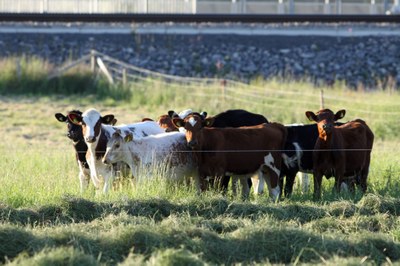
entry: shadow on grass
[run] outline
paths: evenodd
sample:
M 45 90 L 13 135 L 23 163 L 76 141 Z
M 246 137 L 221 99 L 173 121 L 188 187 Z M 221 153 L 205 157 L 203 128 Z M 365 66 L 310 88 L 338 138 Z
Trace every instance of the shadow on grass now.
M 324 236 L 298 229 L 290 229 L 271 227 L 266 223 L 265 227 L 248 227 L 230 234 L 222 236 L 208 230 L 193 227 L 175 228 L 156 225 L 148 227 L 140 226 L 128 226 L 117 233 L 113 232 L 94 234 L 72 232 L 65 229 L 55 230 L 49 235 L 32 233 L 25 229 L 9 226 L 0 226 L 0 253 L 1 261 L 5 263 L 5 258 L 11 260 L 18 256 L 34 256 L 46 249 L 55 249 L 63 247 L 73 247 L 86 255 L 95 258 L 100 258 L 100 262 L 109 265 L 113 265 L 123 261 L 132 252 L 142 255 L 146 258 L 150 258 L 154 252 L 165 249 L 186 250 L 191 254 L 197 254 L 203 262 L 212 264 L 261 263 L 265 262 L 276 263 L 292 263 L 296 260 L 307 263 L 316 263 L 335 257 L 367 257 L 376 264 L 382 264 L 388 257 L 393 263 L 400 258 L 400 245 L 394 242 L 388 237 L 377 234 L 364 235 L 350 240 L 344 237 L 334 237 Z
M 17 209 L 6 206 L 0 204 L 0 220 L 13 224 L 28 225 L 66 224 L 90 221 L 113 214 L 126 213 L 131 216 L 137 216 L 148 217 L 158 222 L 172 215 L 185 213 L 191 216 L 213 219 L 222 216 L 236 218 L 244 218 L 256 220 L 263 216 L 267 215 L 279 221 L 286 221 L 295 220 L 301 224 L 326 217 L 350 217 L 358 214 L 367 216 L 382 213 L 397 216 L 400 212 L 400 199 L 394 198 L 386 198 L 372 194 L 368 194 L 356 204 L 346 201 L 337 201 L 322 205 L 298 203 L 272 204 L 254 204 L 250 202 L 232 202 L 222 198 L 214 199 L 198 199 L 183 204 L 171 202 L 165 199 L 132 200 L 121 202 L 96 202 L 70 196 L 64 196 L 59 205 L 47 205 L 34 209 Z

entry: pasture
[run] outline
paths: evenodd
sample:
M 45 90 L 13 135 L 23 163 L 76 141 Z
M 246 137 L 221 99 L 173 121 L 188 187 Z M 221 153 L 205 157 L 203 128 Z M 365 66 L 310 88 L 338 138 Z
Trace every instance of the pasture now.
M 124 89 L 124 97 L 115 97 L 117 88 L 110 88 L 114 92 L 102 97 L 88 93 L 65 95 L 47 93 L 43 96 L 10 95 L 0 97 L 0 134 L 3 139 L 0 143 L 0 258 L 1 262 L 10 265 L 183 265 L 246 264 L 325 264 L 331 265 L 378 264 L 397 264 L 400 260 L 400 200 L 399 177 L 400 173 L 399 106 L 400 95 L 396 92 L 376 91 L 372 92 L 350 91 L 340 85 L 333 88 L 316 88 L 306 82 L 254 81 L 251 86 L 187 85 L 173 84 L 147 78 Z M 292 198 L 276 203 L 271 202 L 267 195 L 253 196 L 247 201 L 210 191 L 198 196 L 192 187 L 176 187 L 163 181 L 162 173 L 152 181 L 144 182 L 133 188 L 128 185 L 117 187 L 107 195 L 95 195 L 93 188 L 80 194 L 77 168 L 72 145 L 65 135 L 66 127 L 54 118 L 54 113 L 76 109 L 85 110 L 93 106 L 103 114 L 113 113 L 120 123 L 130 123 L 149 117 L 154 119 L 172 109 L 179 111 L 188 108 L 207 112 L 211 116 L 227 109 L 240 108 L 265 115 L 269 120 L 284 123 L 309 123 L 304 114 L 307 110 L 318 111 L 320 102 L 320 89 L 324 89 L 324 105 L 332 110 L 347 109 L 345 121 L 359 117 L 366 120 L 376 135 L 366 195 L 332 194 L 333 180 L 324 178 L 321 201 L 312 201 L 312 188 L 305 194 L 296 186 Z

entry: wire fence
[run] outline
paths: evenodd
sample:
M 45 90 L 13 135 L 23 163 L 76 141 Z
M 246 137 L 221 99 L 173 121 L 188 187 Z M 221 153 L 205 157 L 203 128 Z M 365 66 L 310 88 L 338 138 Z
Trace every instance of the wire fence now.
M 93 73 L 97 70 L 107 78 L 110 83 L 125 86 L 129 84 L 135 84 L 136 87 L 140 86 L 140 82 L 151 82 L 152 84 L 185 86 L 188 89 L 192 89 L 192 95 L 197 97 L 215 99 L 222 99 L 254 106 L 258 105 L 264 108 L 287 109 L 285 105 L 274 104 L 269 106 L 272 101 L 275 103 L 284 103 L 294 106 L 312 106 L 316 109 L 323 106 L 324 102 L 329 101 L 333 103 L 337 102 L 346 103 L 351 107 L 348 110 L 358 114 L 383 117 L 391 116 L 393 117 L 400 116 L 400 110 L 397 103 L 377 102 L 369 102 L 367 108 L 362 99 L 356 99 L 347 95 L 331 94 L 322 91 L 318 94 L 318 90 L 307 91 L 288 89 L 274 89 L 252 85 L 243 82 L 222 78 L 208 78 L 186 77 L 166 74 L 154 71 L 129 64 L 109 56 L 93 49 L 90 54 L 83 56 L 83 57 L 60 68 L 50 75 L 49 78 L 55 77 L 61 75 L 69 69 L 83 63 L 90 62 Z M 219 90 L 205 90 L 210 87 L 219 88 Z M 372 110 L 376 107 L 387 110 Z

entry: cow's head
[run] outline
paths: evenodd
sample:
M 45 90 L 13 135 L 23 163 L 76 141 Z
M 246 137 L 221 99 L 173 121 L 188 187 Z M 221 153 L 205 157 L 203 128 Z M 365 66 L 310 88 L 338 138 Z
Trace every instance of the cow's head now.
M 56 112 L 55 117 L 59 122 L 63 122 L 67 123 L 67 137 L 76 142 L 83 140 L 82 128 L 76 121 L 70 119 L 75 119 L 76 116 L 81 116 L 82 112 L 78 110 L 73 110 L 69 112 L 65 115 Z
M 172 110 L 168 111 L 168 115 L 171 119 L 171 122 L 174 127 L 178 129 L 178 131 L 180 130 L 184 131 L 182 127 L 176 127 L 176 126 L 172 121 L 172 119 L 177 118 L 185 119 L 185 118 L 191 114 L 196 114 L 200 116 L 203 120 L 207 117 L 207 112 L 204 112 L 204 111 L 200 113 L 196 112 L 193 112 L 192 109 L 187 109 L 185 110 L 180 112 L 179 114 Z
M 70 120 L 75 122 L 77 124 L 82 126 L 82 131 L 85 142 L 92 143 L 96 142 L 101 130 L 101 124 L 111 124 L 111 125 L 115 124 L 116 120 L 113 115 L 109 115 L 101 116 L 97 110 L 93 109 L 86 110 L 82 115 L 77 115 L 73 114 L 68 116 Z
M 133 137 L 132 132 L 126 131 L 125 133 L 125 137 L 123 137 L 120 129 L 118 129 L 113 133 L 112 137 L 108 140 L 105 154 L 102 160 L 104 164 L 112 164 L 121 161 L 123 161 L 123 157 L 127 155 L 128 151 L 126 145 L 123 144 L 130 141 L 134 138 Z
M 200 148 L 202 141 L 202 137 L 201 132 L 204 127 L 211 127 L 214 121 L 214 118 L 203 118 L 199 113 L 193 113 L 189 115 L 184 119 L 177 117 L 172 119 L 172 121 L 176 127 L 181 127 L 185 129 L 187 143 L 190 148 L 195 150 Z
M 161 128 L 162 128 L 167 132 L 179 131 L 179 130 L 172 122 L 172 118 L 168 115 L 161 115 L 157 120 L 157 122 Z
M 199 114 L 204 120 L 207 116 L 207 112 L 204 111 L 200 113 L 194 112 L 193 113 L 192 109 L 188 109 L 181 111 L 179 114 L 172 110 L 170 110 L 168 111 L 168 115 L 171 119 L 174 118 L 180 117 L 180 118 L 184 119 L 189 115 L 194 113 L 197 114 Z
M 329 137 L 332 132 L 333 127 L 334 129 L 335 123 L 336 121 L 344 117 L 346 112 L 345 110 L 340 110 L 335 114 L 329 109 L 322 109 L 315 114 L 311 111 L 308 111 L 305 113 L 307 117 L 310 121 L 315 121 L 318 125 L 319 137 L 325 140 Z

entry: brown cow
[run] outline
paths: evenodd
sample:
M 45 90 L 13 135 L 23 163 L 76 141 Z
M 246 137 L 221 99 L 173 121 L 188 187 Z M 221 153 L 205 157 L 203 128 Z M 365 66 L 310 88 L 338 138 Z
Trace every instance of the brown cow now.
M 179 131 L 179 129 L 175 127 L 175 126 L 172 122 L 172 121 L 171 117 L 167 114 L 159 116 L 159 117 L 156 122 L 160 125 L 159 126 L 165 130 L 165 132 L 168 132 Z M 144 118 L 143 117 L 142 122 L 149 121 L 154 121 L 153 119 L 149 118 Z
M 165 132 L 169 132 L 178 131 L 180 130 L 172 123 L 172 121 L 171 117 L 167 114 L 166 115 L 162 115 L 157 119 L 157 123 L 161 126 L 160 127 L 165 129 Z
M 360 186 L 363 193 L 367 191 L 367 180 L 370 162 L 370 154 L 372 149 L 374 137 L 373 133 L 363 120 L 359 119 L 345 123 L 341 125 L 335 125 L 335 122 L 345 116 L 345 110 L 341 110 L 334 114 L 330 109 L 324 109 L 319 111 L 315 114 L 307 110 L 306 115 L 309 120 L 317 122 L 319 136 L 316 142 L 313 153 L 314 194 L 314 198 L 320 198 L 322 177 L 324 175 L 328 178 L 335 175 L 335 189 L 339 193 L 342 182 L 351 184 L 350 189 L 354 192 L 354 182 Z
M 268 178 L 264 175 L 265 180 L 269 186 L 271 195 L 275 201 L 279 197 L 280 191 L 278 183 L 281 168 L 282 152 L 286 139 L 287 132 L 283 125 L 276 123 L 263 124 L 256 126 L 233 128 L 215 128 L 211 127 L 214 119 L 213 117 L 203 119 L 199 114 L 194 113 L 189 115 L 184 119 L 177 117 L 173 118 L 173 123 L 178 127 L 183 127 L 186 131 L 186 139 L 188 144 L 195 153 L 199 169 L 199 177 L 202 182 L 208 176 L 214 176 L 221 177 L 229 173 L 230 174 L 242 176 L 241 181 L 244 189 L 243 196 L 247 197 L 249 190 L 247 184 L 247 178 L 259 170 L 268 175 Z

